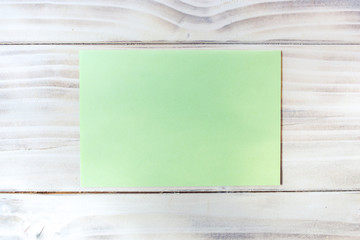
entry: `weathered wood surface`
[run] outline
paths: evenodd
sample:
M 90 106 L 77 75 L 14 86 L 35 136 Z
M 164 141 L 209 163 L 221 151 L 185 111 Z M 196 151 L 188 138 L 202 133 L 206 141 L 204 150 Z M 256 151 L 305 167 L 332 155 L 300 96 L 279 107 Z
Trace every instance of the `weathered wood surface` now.
M 30 0 L 0 1 L 0 42 L 13 43 L 45 42 L 58 43 L 75 43 L 134 41 L 226 41 L 249 42 L 295 42 L 306 43 L 310 42 L 321 43 L 335 42 L 340 43 L 359 43 L 360 37 L 358 30 L 360 22 L 359 12 L 360 4 L 358 0 L 302 0 L 294 1 L 272 0 L 182 0 L 90 0 L 86 1 L 60 0 L 48 0 L 44 1 Z
M 79 174 L 80 170 L 79 151 L 79 113 L 78 50 L 86 48 L 102 48 L 120 49 L 126 47 L 165 47 L 160 45 L 120 46 L 50 46 L 0 46 L 0 191 L 91 191 L 95 190 L 106 191 L 110 190 L 125 191 L 246 191 L 271 190 L 278 191 L 289 190 L 293 191 L 304 190 L 360 190 L 360 49 L 356 46 L 296 46 L 268 45 L 264 46 L 252 45 L 185 45 L 166 45 L 166 47 L 249 49 L 281 49 L 283 53 L 283 185 L 279 187 L 234 187 L 212 188 L 189 188 L 103 189 L 80 188 Z
M 74 194 L 70 195 L 12 194 L 0 194 L 0 239 L 174 239 L 277 239 L 281 240 L 300 239 L 347 240 L 359 239 L 360 233 L 360 192 L 355 193 L 269 193 L 225 194 L 124 194 Z
M 95 0 L 91 1 L 51 0 L 13 0 L 0 2 L 0 46 L 0 73 L 0 239 L 278 239 L 282 240 L 295 239 L 359 239 L 360 233 L 360 156 L 360 37 L 358 30 L 360 22 L 360 2 L 355 0 L 302 0 L 294 1 L 272 0 Z M 120 49 L 126 47 L 260 49 L 279 49 L 283 51 L 283 186 L 277 187 L 170 188 L 122 189 L 82 189 L 79 183 L 79 93 L 78 50 L 85 48 L 105 48 Z M 53 194 L 6 194 L 5 191 L 113 191 L 253 191 L 248 193 L 228 194 Z M 245 43 L 238 45 L 145 45 L 151 42 L 226 42 Z M 141 42 L 136 46 L 125 46 L 130 42 Z M 296 191 L 340 191 L 310 193 Z M 106 44 L 101 46 L 85 45 L 87 43 Z M 120 42 L 126 44 L 113 46 L 107 44 Z M 64 43 L 77 45 L 59 46 Z M 40 46 L 26 44 L 49 44 Z M 348 194 L 345 190 L 357 191 Z

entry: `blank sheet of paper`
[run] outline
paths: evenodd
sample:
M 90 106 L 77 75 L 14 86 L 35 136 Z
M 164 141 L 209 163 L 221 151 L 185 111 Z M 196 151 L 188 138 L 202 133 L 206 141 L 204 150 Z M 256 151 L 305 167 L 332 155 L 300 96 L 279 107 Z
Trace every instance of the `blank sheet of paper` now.
M 87 187 L 140 187 L 173 186 L 226 186 L 249 185 L 280 185 L 281 103 L 281 51 L 200 50 L 130 50 L 80 50 L 80 141 L 81 163 L 81 185 Z

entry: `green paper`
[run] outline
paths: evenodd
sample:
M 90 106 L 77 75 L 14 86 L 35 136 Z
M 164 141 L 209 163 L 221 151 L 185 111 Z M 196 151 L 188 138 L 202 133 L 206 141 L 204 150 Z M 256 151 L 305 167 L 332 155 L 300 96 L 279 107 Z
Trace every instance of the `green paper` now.
M 81 163 L 81 185 L 85 187 L 144 187 L 177 186 L 226 186 L 249 185 L 280 185 L 281 105 L 281 51 L 200 50 L 138 50 L 80 50 L 80 141 Z

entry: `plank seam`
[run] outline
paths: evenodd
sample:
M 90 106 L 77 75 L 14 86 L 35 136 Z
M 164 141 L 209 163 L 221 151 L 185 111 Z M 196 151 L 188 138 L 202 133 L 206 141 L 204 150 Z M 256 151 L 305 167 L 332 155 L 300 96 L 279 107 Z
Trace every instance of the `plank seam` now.
M 135 194 L 190 194 L 228 194 L 247 193 L 251 194 L 274 193 L 345 193 L 360 193 L 360 189 L 337 189 L 335 190 L 282 190 L 278 191 L 270 190 L 262 190 L 264 191 L 259 190 L 253 191 L 249 190 L 229 191 L 197 191 L 199 190 L 193 191 L 1 191 L 0 194 L 30 194 L 51 195 L 61 194 L 66 195 L 89 194 L 124 194 L 128 195 Z
M 146 42 L 140 41 L 121 41 L 119 42 L 0 42 L 0 46 L 12 46 L 35 45 L 42 45 L 46 46 L 51 45 L 67 46 L 98 45 L 107 45 L 130 46 L 153 45 L 166 45 L 170 46 L 183 45 L 192 45 L 196 46 L 207 45 L 266 45 L 264 46 L 273 45 L 299 46 L 359 46 L 360 43 L 354 42 L 317 42 L 295 41 L 289 42 L 285 41 L 263 42 L 249 42 L 235 41 L 231 42 L 225 41 L 181 41 L 176 42 L 162 41 L 150 41 Z

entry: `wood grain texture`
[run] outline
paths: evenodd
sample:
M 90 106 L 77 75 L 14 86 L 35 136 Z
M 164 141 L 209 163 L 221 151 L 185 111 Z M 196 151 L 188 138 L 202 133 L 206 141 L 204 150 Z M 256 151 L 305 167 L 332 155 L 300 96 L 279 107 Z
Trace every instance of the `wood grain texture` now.
M 274 0 L 181 0 L 89 0 L 85 1 L 59 0 L 14 0 L 0 2 L 0 43 L 28 43 L 32 42 L 71 43 L 75 42 L 79 43 L 133 41 L 221 41 L 256 42 L 345 43 L 359 43 L 360 37 L 358 33 L 360 21 L 359 13 L 360 3 L 356 0 L 300 0 L 296 1 Z
M 137 239 L 243 239 L 277 239 L 281 240 L 300 239 L 352 240 L 359 239 L 360 233 L 360 193 L 267 193 L 229 194 L 149 194 L 145 195 L 131 194 L 94 194 L 52 195 L 30 194 L 22 195 L 4 194 L 0 195 L 0 235 L 6 239 Z
M 0 46 L 0 172 L 0 191 L 106 191 L 110 190 L 125 191 L 257 191 L 270 190 L 278 191 L 289 190 L 293 191 L 306 190 L 360 190 L 360 180 L 360 93 L 360 52 L 357 46 L 294 46 L 268 45 L 264 46 L 252 45 L 177 45 L 156 46 L 157 47 L 182 48 L 262 49 L 282 49 L 283 56 L 283 185 L 278 187 L 239 187 L 195 188 L 161 188 L 103 189 L 80 188 L 79 120 L 78 49 L 121 49 L 127 46 Z M 126 47 L 155 47 L 146 45 Z
M 360 191 L 360 51 L 359 46 L 360 2 L 355 0 L 300 0 L 296 1 L 276 0 L 91 0 L 84 1 L 57 0 L 14 0 L 0 2 L 0 46 L 0 66 L 0 239 L 229 239 L 299 239 L 344 240 L 360 239 L 360 192 L 345 193 L 345 190 Z M 131 47 L 253 49 L 281 49 L 283 53 L 283 184 L 279 187 L 162 188 L 112 189 L 85 189 L 80 187 L 78 50 L 86 48 L 103 48 L 118 49 Z M 140 191 L 249 191 L 249 193 L 155 194 L 6 194 L 4 191 Z M 212 45 L 194 44 L 156 45 L 160 42 L 189 43 L 235 42 L 243 45 Z M 16 44 L 45 44 L 38 46 L 16 46 Z M 295 191 L 342 191 L 311 193 Z M 138 46 L 126 45 L 130 42 L 140 42 Z M 84 45 L 88 43 L 106 44 L 102 46 Z M 125 43 L 117 46 L 107 45 L 112 43 Z

